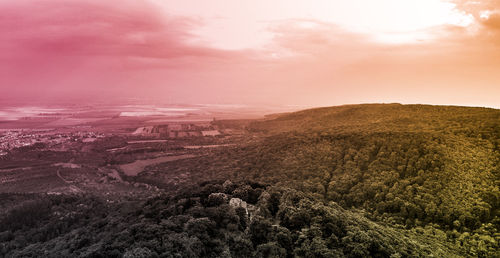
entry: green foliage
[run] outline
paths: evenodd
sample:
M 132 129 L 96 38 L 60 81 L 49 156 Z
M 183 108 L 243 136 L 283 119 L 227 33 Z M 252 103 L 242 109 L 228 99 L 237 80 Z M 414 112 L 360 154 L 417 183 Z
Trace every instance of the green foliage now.
M 33 226 L 20 228 L 8 225 L 3 228 L 7 233 L 2 233 L 2 254 L 10 257 L 41 256 L 48 254 L 55 257 L 65 256 L 120 257 L 313 257 L 363 256 L 386 257 L 398 253 L 404 256 L 423 256 L 431 254 L 441 256 L 444 252 L 436 252 L 431 245 L 416 243 L 412 238 L 417 234 L 378 225 L 355 213 L 345 210 L 333 202 L 326 204 L 318 201 L 315 196 L 291 189 L 248 183 L 237 184 L 233 191 L 222 202 L 212 203 L 208 200 L 220 194 L 219 190 L 224 187 L 217 183 L 211 183 L 198 187 L 198 191 L 180 193 L 175 196 L 158 196 L 136 205 L 134 209 L 125 211 L 121 208 L 124 204 L 105 204 L 91 196 L 65 196 L 56 198 L 45 196 L 43 200 L 51 203 L 50 209 L 59 213 L 52 212 Z M 259 200 L 255 205 L 247 203 L 244 208 L 230 204 L 229 200 L 237 197 L 233 194 L 248 188 L 261 192 Z M 449 246 L 444 246 L 447 252 L 461 254 Z M 274 204 L 279 207 L 275 215 L 271 215 Z M 4 218 L 11 216 L 8 212 Z M 279 200 L 274 199 L 279 194 Z M 72 216 L 70 220 L 63 219 Z
M 0 214 L 0 256 L 18 257 L 51 255 L 55 256 L 138 257 L 445 257 L 467 256 L 474 257 L 498 257 L 500 234 L 500 111 L 492 109 L 389 104 L 385 105 L 362 105 L 315 109 L 277 116 L 273 119 L 245 124 L 250 132 L 266 135 L 242 145 L 214 150 L 194 160 L 180 160 L 156 167 L 164 180 L 159 180 L 158 174 L 141 175 L 135 179 L 164 188 L 165 194 L 142 202 L 124 201 L 112 204 L 90 196 L 4 196 L 7 204 L 1 208 L 11 207 Z
M 379 222 L 411 229 L 415 227 L 430 225 L 446 232 L 469 232 L 495 241 L 483 241 L 489 254 L 498 247 L 500 195 L 500 111 L 495 109 L 395 104 L 381 105 L 375 104 L 313 109 L 279 116 L 275 119 L 251 123 L 248 127 L 250 131 L 268 133 L 266 138 L 243 147 L 220 151 L 204 159 L 200 159 L 199 167 L 184 166 L 194 178 L 216 179 L 225 178 L 252 180 L 296 189 L 312 195 L 320 202 L 334 201 L 346 208 L 364 209 L 367 217 Z M 292 227 L 299 227 L 307 217 L 299 214 L 292 214 L 283 221 Z M 269 210 L 272 215 L 276 214 L 276 205 L 271 204 L 274 208 Z M 487 230 L 479 230 L 488 224 L 493 225 Z

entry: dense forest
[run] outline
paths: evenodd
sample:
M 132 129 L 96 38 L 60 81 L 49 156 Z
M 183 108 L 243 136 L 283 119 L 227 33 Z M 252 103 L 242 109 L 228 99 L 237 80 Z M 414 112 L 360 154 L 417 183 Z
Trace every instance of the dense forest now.
M 156 173 L 142 174 L 132 180 L 155 185 L 163 189 L 163 193 L 145 200 L 124 197 L 115 201 L 87 194 L 74 195 L 2 194 L 0 207 L 0 256 L 14 257 L 69 256 L 94 257 L 380 257 L 434 256 L 439 257 L 500 257 L 500 111 L 495 109 L 420 105 L 370 104 L 311 109 L 294 113 L 273 116 L 268 119 L 246 123 L 245 127 L 255 139 L 237 146 L 215 149 L 205 156 L 157 165 L 154 170 L 170 180 L 159 180 Z

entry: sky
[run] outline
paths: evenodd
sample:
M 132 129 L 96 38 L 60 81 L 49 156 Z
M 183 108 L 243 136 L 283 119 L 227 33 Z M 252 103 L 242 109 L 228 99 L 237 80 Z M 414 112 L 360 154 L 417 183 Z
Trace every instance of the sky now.
M 500 0 L 469 1 L 419 0 L 251 0 L 176 1 L 172 0 L 0 0 L 0 102 L 90 103 L 97 100 L 115 103 L 136 99 L 165 103 L 216 104 L 323 106 L 362 103 L 414 103 L 500 107 Z

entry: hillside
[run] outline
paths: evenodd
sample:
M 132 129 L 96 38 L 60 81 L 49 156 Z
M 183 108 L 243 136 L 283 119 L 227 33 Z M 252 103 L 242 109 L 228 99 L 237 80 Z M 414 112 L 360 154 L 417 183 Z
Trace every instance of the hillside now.
M 252 129 L 270 132 L 274 134 L 249 153 L 259 153 L 250 164 L 258 160 L 259 168 L 250 168 L 259 180 L 292 186 L 313 193 L 326 200 L 337 202 L 344 207 L 364 208 L 376 220 L 403 225 L 408 228 L 432 224 L 448 232 L 452 238 L 461 238 L 460 232 L 486 232 L 488 241 L 498 244 L 500 193 L 500 111 L 495 109 L 392 104 L 386 105 L 375 104 L 313 109 L 282 116 L 274 120 L 253 123 Z
M 238 180 L 251 180 L 283 187 L 290 187 L 311 195 L 321 202 L 334 201 L 346 209 L 363 210 L 370 219 L 391 227 L 402 227 L 413 230 L 428 227 L 440 230 L 447 235 L 447 240 L 457 245 L 457 249 L 466 250 L 468 254 L 484 255 L 497 253 L 499 237 L 500 175 L 500 111 L 495 109 L 443 106 L 385 104 L 370 104 L 311 109 L 289 114 L 279 115 L 275 118 L 263 121 L 255 121 L 248 126 L 249 131 L 266 135 L 256 142 L 237 148 L 223 150 L 200 160 L 162 166 L 160 170 L 173 171 L 177 174 L 190 174 L 195 180 L 224 179 L 229 177 Z M 159 184 L 168 189 L 176 188 L 175 184 L 167 182 Z
M 348 105 L 332 107 L 315 108 L 281 115 L 277 114 L 275 119 L 255 122 L 249 127 L 254 130 L 261 130 L 273 133 L 297 131 L 303 132 L 310 131 L 333 132 L 337 133 L 348 132 L 400 131 L 409 132 L 434 132 L 462 134 L 469 136 L 487 133 L 499 133 L 498 126 L 500 115 L 500 110 L 488 108 L 449 106 L 413 105 L 391 104 L 362 104 L 360 105 Z M 478 130 L 473 132 L 469 130 Z
M 219 152 L 196 163 L 177 165 L 177 173 L 189 173 L 198 179 L 217 178 L 221 180 L 231 175 L 234 179 L 252 180 L 279 186 L 293 188 L 312 195 L 323 202 L 333 201 L 348 209 L 363 209 L 369 218 L 387 225 L 397 225 L 412 229 L 432 226 L 447 233 L 448 239 L 471 253 L 490 253 L 498 249 L 499 234 L 500 180 L 500 111 L 495 109 L 443 106 L 384 104 L 368 104 L 312 109 L 279 116 L 274 119 L 254 122 L 247 127 L 250 131 L 267 135 L 259 141 L 242 147 Z M 174 169 L 172 165 L 165 170 Z M 166 188 L 175 187 L 167 184 Z
M 275 116 L 271 119 L 243 123 L 250 139 L 238 145 L 211 150 L 202 156 L 155 165 L 131 180 L 158 186 L 163 193 L 145 200 L 124 198 L 117 202 L 109 202 L 103 196 L 1 195 L 7 203 L 0 215 L 0 253 L 9 257 L 42 256 L 49 253 L 55 256 L 110 257 L 338 257 L 395 257 L 422 256 L 449 257 L 499 257 L 500 232 L 500 110 L 481 108 L 388 104 L 368 104 L 313 109 Z
M 286 115 L 274 120 L 254 123 L 251 129 L 275 132 L 284 132 L 269 137 L 261 144 L 254 146 L 252 153 L 259 153 L 258 161 L 262 168 L 257 171 L 258 177 L 283 183 L 285 179 L 347 206 L 362 207 L 382 213 L 411 213 L 406 219 L 414 220 L 418 218 L 452 227 L 453 221 L 460 220 L 461 227 L 476 228 L 498 216 L 500 193 L 498 189 L 500 176 L 499 168 L 500 148 L 500 111 L 491 109 L 390 104 L 349 106 L 308 110 Z M 400 211 L 403 205 L 392 202 L 415 203 L 408 211 Z M 268 167 L 261 166 L 268 163 Z

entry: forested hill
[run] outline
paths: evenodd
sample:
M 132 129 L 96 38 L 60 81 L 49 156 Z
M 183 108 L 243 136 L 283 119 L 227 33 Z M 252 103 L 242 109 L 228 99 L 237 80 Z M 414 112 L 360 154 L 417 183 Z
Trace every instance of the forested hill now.
M 298 131 L 314 131 L 339 133 L 344 132 L 366 132 L 383 131 L 424 132 L 463 133 L 469 136 L 481 135 L 485 133 L 494 133 L 499 134 L 500 110 L 488 108 L 449 106 L 414 105 L 391 104 L 363 104 L 359 105 L 348 105 L 332 107 L 315 108 L 281 115 L 274 115 L 275 119 L 255 122 L 249 127 L 254 130 L 261 130 L 271 133 Z
M 337 202 L 346 208 L 352 207 L 366 209 L 373 219 L 401 225 L 411 228 L 430 224 L 445 230 L 453 238 L 463 237 L 462 233 L 467 232 L 466 236 L 484 233 L 485 242 L 498 243 L 500 195 L 500 109 L 442 106 L 386 104 L 367 104 L 313 109 L 283 115 L 271 120 L 254 122 L 249 130 L 271 134 L 262 142 L 246 149 L 248 167 L 240 171 L 239 176 L 289 186 L 317 195 L 319 199 Z
M 114 203 L 97 196 L 4 195 L 0 198 L 19 205 L 0 214 L 0 256 L 15 257 L 64 257 L 68 256 L 91 257 L 428 257 L 500 257 L 500 110 L 483 108 L 388 104 L 368 104 L 312 109 L 278 116 L 274 118 L 244 124 L 249 133 L 246 143 L 212 150 L 206 155 L 157 165 L 148 173 L 142 173 L 132 180 L 154 185 L 164 190 L 164 194 L 145 200 L 133 200 Z
M 182 169 L 175 173 L 192 173 L 197 180 L 206 179 L 254 181 L 279 187 L 295 189 L 313 197 L 317 202 L 326 203 L 333 201 L 346 209 L 361 210 L 366 217 L 389 227 L 401 227 L 420 232 L 422 228 L 430 228 L 446 235 L 446 242 L 455 244 L 457 249 L 474 256 L 499 256 L 500 224 L 499 214 L 500 198 L 500 110 L 485 108 L 442 106 L 387 104 L 365 104 L 311 109 L 282 115 L 263 121 L 255 121 L 246 127 L 249 131 L 264 135 L 259 141 L 245 146 L 217 152 L 198 163 L 183 164 L 190 169 Z

